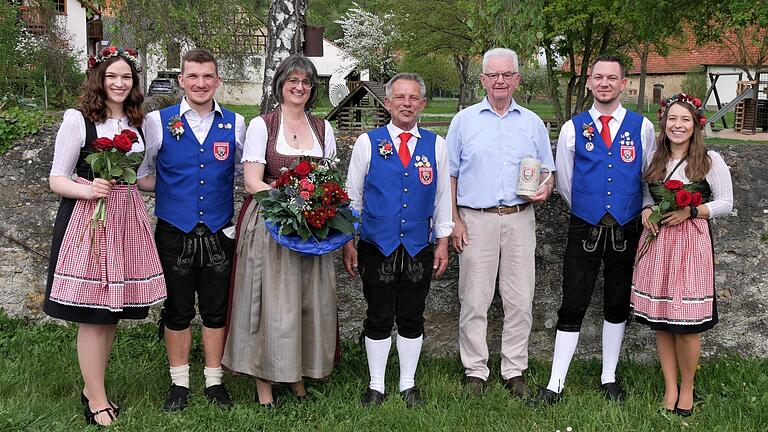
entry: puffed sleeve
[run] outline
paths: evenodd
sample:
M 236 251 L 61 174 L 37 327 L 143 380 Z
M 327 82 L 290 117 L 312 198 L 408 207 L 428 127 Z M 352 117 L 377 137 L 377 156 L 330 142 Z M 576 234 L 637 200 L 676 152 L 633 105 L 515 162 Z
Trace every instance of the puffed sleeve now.
M 65 110 L 62 123 L 58 131 L 55 142 L 54 155 L 50 176 L 57 176 L 70 177 L 74 172 L 81 148 L 85 145 L 85 128 L 84 119 L 80 111 L 73 109 Z
M 266 147 L 268 139 L 268 133 L 266 125 L 262 117 L 259 116 L 252 119 L 247 129 L 246 134 L 245 143 L 243 147 L 243 151 L 242 162 L 255 162 L 257 163 L 266 164 Z

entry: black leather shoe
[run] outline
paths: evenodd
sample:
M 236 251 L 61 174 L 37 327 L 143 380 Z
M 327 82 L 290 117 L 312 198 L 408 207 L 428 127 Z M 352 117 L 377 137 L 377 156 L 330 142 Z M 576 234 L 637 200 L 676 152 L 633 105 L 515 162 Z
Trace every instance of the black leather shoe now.
M 626 395 L 622 388 L 615 382 L 605 383 L 600 386 L 601 391 L 605 397 L 609 400 L 619 403 L 623 403 L 626 399 Z
M 693 406 L 689 409 L 682 409 L 676 406 L 673 412 L 677 415 L 683 417 L 690 417 L 693 413 Z
M 204 390 L 204 394 L 210 402 L 218 405 L 221 409 L 226 410 L 232 407 L 233 403 L 227 390 L 223 384 L 219 384 L 208 387 Z
M 189 388 L 172 384 L 170 388 L 163 407 L 165 411 L 180 411 L 184 409 L 188 404 Z
M 399 393 L 408 408 L 420 407 L 426 404 L 421 397 L 419 389 L 415 386 L 414 386 Z
M 531 392 L 523 376 L 518 376 L 505 380 L 504 385 L 507 390 L 514 396 L 523 399 L 527 398 L 531 396 Z
M 562 397 L 562 393 L 557 393 L 546 388 L 540 388 L 535 396 L 526 403 L 530 407 L 535 407 L 541 405 L 547 405 L 551 406 L 561 401 Z
M 381 405 L 384 401 L 386 399 L 386 395 L 375 390 L 368 388 L 366 392 L 362 397 L 361 402 L 364 407 L 370 407 L 376 405 Z
M 478 377 L 472 376 L 465 376 L 464 381 L 464 388 L 471 394 L 475 396 L 480 396 L 483 394 L 486 381 Z

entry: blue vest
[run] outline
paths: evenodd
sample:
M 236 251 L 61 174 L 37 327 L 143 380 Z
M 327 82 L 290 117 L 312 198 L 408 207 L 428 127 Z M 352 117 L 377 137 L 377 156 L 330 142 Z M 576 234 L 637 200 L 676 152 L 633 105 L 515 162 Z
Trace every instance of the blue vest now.
M 609 150 L 595 127 L 591 141 L 583 135 L 583 126 L 594 122 L 589 112 L 582 112 L 572 119 L 575 129 L 575 157 L 572 184 L 572 213 L 594 225 L 608 212 L 623 226 L 640 213 L 642 205 L 642 161 L 643 157 L 641 135 L 643 117 L 637 113 L 628 110 Z
M 184 124 L 184 132 L 179 139 L 171 135 L 168 126 L 169 120 L 180 112 L 180 105 L 175 105 L 159 111 L 163 128 L 163 141 L 157 156 L 156 202 L 155 213 L 157 217 L 188 233 L 199 223 L 204 223 L 211 231 L 216 232 L 232 219 L 234 211 L 233 188 L 236 143 L 235 138 L 235 113 L 222 109 L 222 114 L 215 113 L 211 127 L 205 140 L 202 144 L 198 142 L 185 118 L 181 119 Z
M 367 132 L 371 142 L 371 159 L 364 186 L 361 239 L 376 245 L 385 256 L 391 255 L 400 244 L 404 245 L 407 251 L 412 257 L 432 242 L 431 220 L 433 215 L 438 172 L 436 167 L 435 150 L 436 134 L 419 128 L 420 135 L 408 166 L 404 168 L 394 148 L 394 142 L 385 126 Z M 393 144 L 393 154 L 386 159 L 380 154 L 379 143 L 385 141 Z

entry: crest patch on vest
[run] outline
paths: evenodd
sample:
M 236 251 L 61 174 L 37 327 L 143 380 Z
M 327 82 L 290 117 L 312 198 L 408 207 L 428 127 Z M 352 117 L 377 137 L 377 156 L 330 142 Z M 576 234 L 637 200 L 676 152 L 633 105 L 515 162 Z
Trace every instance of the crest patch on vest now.
M 213 147 L 213 152 L 216 159 L 222 161 L 226 160 L 229 156 L 230 150 L 229 152 L 230 146 L 228 142 L 214 142 Z
M 419 175 L 419 179 L 423 185 L 429 185 L 432 183 L 433 179 L 433 169 L 432 167 L 428 167 L 422 166 L 423 167 L 418 167 Z
M 622 145 L 620 149 L 620 153 L 622 161 L 626 163 L 630 163 L 634 161 L 636 153 L 634 145 Z

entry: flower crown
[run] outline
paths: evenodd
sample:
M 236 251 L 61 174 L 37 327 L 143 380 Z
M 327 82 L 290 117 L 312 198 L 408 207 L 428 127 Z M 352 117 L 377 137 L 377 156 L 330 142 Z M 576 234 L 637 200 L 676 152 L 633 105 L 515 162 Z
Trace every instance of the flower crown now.
M 135 49 L 111 46 L 109 46 L 101 51 L 95 56 L 89 56 L 88 61 L 88 69 L 92 69 L 101 63 L 109 59 L 117 56 L 121 57 L 134 67 L 137 72 L 141 72 L 141 67 L 138 58 L 138 53 Z
M 704 114 L 705 110 L 701 100 L 685 93 L 675 93 L 671 97 L 660 100 L 660 106 L 657 115 L 660 120 L 662 119 L 671 105 L 677 102 L 685 103 L 693 107 L 698 117 L 698 121 L 701 126 L 705 125 L 707 120 Z

